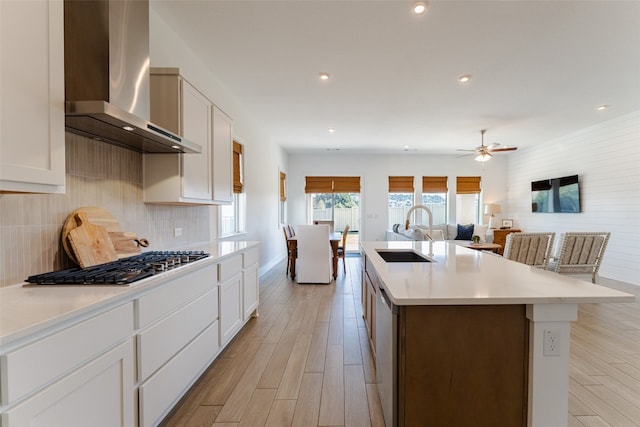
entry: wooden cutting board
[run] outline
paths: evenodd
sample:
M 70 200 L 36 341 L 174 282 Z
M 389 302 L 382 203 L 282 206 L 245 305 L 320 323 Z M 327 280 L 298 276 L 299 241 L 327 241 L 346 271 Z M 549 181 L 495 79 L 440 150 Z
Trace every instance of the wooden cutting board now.
M 90 223 L 86 214 L 82 212 L 78 212 L 75 216 L 76 222 L 80 225 L 69 232 L 68 239 L 79 265 L 84 268 L 115 261 L 119 259 L 105 227 L 95 224 Z
M 86 214 L 90 223 L 105 227 L 114 245 L 118 258 L 122 258 L 136 255 L 141 253 L 141 246 L 135 240 L 145 240 L 136 238 L 135 233 L 122 231 L 120 225 L 115 217 L 108 211 L 102 208 L 93 206 L 89 206 L 79 208 L 69 214 L 64 223 L 61 234 L 61 239 L 62 245 L 66 253 L 73 262 L 78 263 L 73 250 L 68 239 L 69 232 L 77 227 L 76 214 L 80 212 Z
M 124 232 L 120 231 L 112 232 L 108 232 L 108 233 L 116 251 L 118 258 L 122 258 L 137 255 L 141 253 L 141 247 L 145 247 L 149 245 L 146 239 L 140 239 L 137 237 L 135 232 Z

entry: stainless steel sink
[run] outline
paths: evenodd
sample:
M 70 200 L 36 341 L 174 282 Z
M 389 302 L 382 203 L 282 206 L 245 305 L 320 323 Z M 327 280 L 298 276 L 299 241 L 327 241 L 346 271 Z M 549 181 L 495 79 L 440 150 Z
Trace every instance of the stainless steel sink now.
M 408 262 L 412 263 L 415 262 L 432 262 L 428 258 L 413 251 L 395 250 L 376 250 L 381 257 L 387 262 Z

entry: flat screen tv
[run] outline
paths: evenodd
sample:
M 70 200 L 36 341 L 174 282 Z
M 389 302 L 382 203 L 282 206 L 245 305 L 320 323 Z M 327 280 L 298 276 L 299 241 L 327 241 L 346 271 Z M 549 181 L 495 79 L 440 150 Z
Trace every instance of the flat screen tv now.
M 579 213 L 581 210 L 579 184 L 578 175 L 535 181 L 531 183 L 532 212 L 553 213 Z

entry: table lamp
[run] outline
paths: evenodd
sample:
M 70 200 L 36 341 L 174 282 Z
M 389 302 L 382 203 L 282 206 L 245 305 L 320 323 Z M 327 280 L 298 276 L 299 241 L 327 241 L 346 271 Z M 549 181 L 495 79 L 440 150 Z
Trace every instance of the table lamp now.
M 486 215 L 490 215 L 488 226 L 489 230 L 490 229 L 494 228 L 493 221 L 495 213 L 496 214 L 500 213 L 501 209 L 499 204 L 485 204 L 484 207 L 484 214 Z

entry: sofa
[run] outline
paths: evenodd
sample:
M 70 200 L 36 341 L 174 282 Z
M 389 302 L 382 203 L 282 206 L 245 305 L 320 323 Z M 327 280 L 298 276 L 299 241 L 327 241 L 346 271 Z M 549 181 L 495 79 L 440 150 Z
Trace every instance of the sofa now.
M 433 236 L 431 236 L 434 241 L 442 240 L 451 242 L 469 244 L 472 240 L 472 236 L 476 235 L 480 237 L 480 242 L 488 242 L 487 239 L 492 240 L 492 234 L 487 235 L 488 225 L 470 224 L 462 225 L 458 224 L 454 225 L 448 224 L 439 224 L 432 227 Z M 391 241 L 416 241 L 429 240 L 429 229 L 428 225 L 420 225 L 410 226 L 409 230 L 405 230 L 404 224 L 394 224 L 393 229 L 386 232 L 386 240 Z

